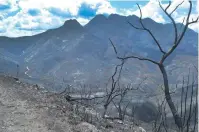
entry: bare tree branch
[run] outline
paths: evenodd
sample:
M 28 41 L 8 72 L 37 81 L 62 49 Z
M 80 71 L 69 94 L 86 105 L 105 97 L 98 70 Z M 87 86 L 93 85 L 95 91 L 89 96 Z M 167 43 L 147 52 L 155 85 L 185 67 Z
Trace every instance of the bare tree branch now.
M 187 81 L 187 82 L 186 86 L 187 84 L 185 94 L 184 106 L 184 110 L 183 123 L 183 127 L 185 125 L 187 112 L 187 103 L 188 99 L 187 101 L 189 88 L 190 78 L 190 68 L 189 71 Z
M 175 8 L 170 14 L 171 15 L 173 15 L 171 14 L 177 10 L 175 9 L 179 9 L 177 8 L 185 2 L 183 0 L 182 2 L 178 4 Z
M 196 126 L 198 123 L 198 89 L 197 87 L 196 92 L 195 97 L 196 95 L 195 100 L 196 104 L 195 107 L 194 111 L 195 111 L 194 126 L 193 130 L 195 131 L 196 130 Z
M 173 24 L 175 31 L 175 39 L 174 44 L 170 50 L 163 56 L 160 62 L 162 64 L 167 57 L 170 56 L 171 53 L 173 53 L 173 51 L 177 48 L 185 34 L 186 31 L 189 25 L 194 23 L 198 22 L 199 16 L 195 21 L 189 22 L 190 14 L 191 16 L 192 7 L 192 3 L 193 2 L 189 1 L 189 5 L 190 5 L 186 21 L 184 28 L 181 34 L 178 36 L 177 28 L 176 24 L 174 20 L 171 16 L 172 15 L 167 14 L 169 13 L 165 11 L 159 1 L 159 4 L 162 9 L 171 20 Z
M 182 22 L 182 26 L 185 20 L 185 17 L 184 17 Z
M 131 55 L 133 56 L 121 57 L 117 57 L 117 58 L 122 60 L 133 59 L 143 60 L 151 62 L 157 65 L 159 64 L 159 63 L 151 59 L 141 57 L 135 56 Z
M 194 80 L 192 81 L 191 92 L 191 98 L 189 106 L 189 110 L 187 122 L 186 121 L 187 127 L 187 131 L 189 131 L 190 124 L 191 120 L 192 111 L 193 103 L 193 98 L 194 84 Z M 194 75 L 193 74 L 193 76 L 194 76 Z M 195 116 L 196 116 L 196 115 L 195 114 Z
M 131 22 L 128 21 L 126 22 L 130 25 L 134 28 L 140 30 L 145 30 L 145 29 L 134 26 Z
M 161 52 L 164 54 L 166 53 L 162 48 L 160 44 L 153 34 L 149 29 L 145 27 L 142 21 L 142 11 L 138 3 L 137 5 L 138 7 L 140 12 L 140 16 L 139 20 L 142 27 L 143 28 L 139 28 L 135 26 L 131 23 L 128 21 L 127 21 L 130 25 L 136 29 L 143 30 L 147 31 L 151 36 L 155 42 Z
M 184 77 L 183 75 L 183 79 L 181 91 L 181 104 L 180 108 L 181 108 L 180 115 L 182 118 L 182 111 L 183 113 L 182 109 L 183 107 L 183 103 L 184 91 Z
M 169 1 L 169 3 L 167 7 L 166 6 L 165 11 L 167 11 L 167 10 L 170 6 L 171 5 L 171 1 Z
M 114 44 L 110 38 L 109 39 L 112 45 L 116 55 L 117 55 L 117 58 L 121 60 L 126 60 L 132 58 L 140 60 L 144 60 L 154 63 L 154 64 L 158 65 L 158 62 L 155 61 L 151 59 L 141 57 L 135 56 L 119 57 L 118 54 L 117 50 Z
M 178 45 L 181 41 L 188 27 L 189 23 L 189 19 L 191 14 L 192 8 L 192 3 L 193 2 L 189 1 L 189 5 L 190 5 L 187 17 L 186 21 L 185 26 L 180 36 L 179 37 L 177 42 L 176 45 Z
M 113 48 L 116 55 L 118 54 L 117 50 L 111 39 L 109 37 L 109 41 L 111 42 Z
M 190 24 L 188 25 L 195 23 L 197 23 L 199 19 L 199 15 L 196 19 L 197 20 L 193 20 L 192 18 L 192 22 L 187 23 Z
M 175 36 L 174 45 L 177 41 L 178 33 L 177 27 L 175 21 L 171 15 L 171 14 L 168 13 L 166 9 L 163 8 L 159 0 L 159 5 L 160 7 L 163 11 L 169 18 L 172 22 L 175 32 Z M 168 7 L 171 5 L 170 3 Z M 178 5 L 176 8 L 177 10 Z M 173 9 L 173 11 L 174 11 L 174 10 Z
M 198 74 L 198 68 L 193 64 L 194 67 Z

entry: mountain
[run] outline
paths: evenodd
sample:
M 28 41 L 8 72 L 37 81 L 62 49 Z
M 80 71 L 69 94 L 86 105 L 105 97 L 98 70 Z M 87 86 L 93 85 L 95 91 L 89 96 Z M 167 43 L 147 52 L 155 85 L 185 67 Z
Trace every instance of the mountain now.
M 126 22 L 128 21 L 137 27 L 141 27 L 140 23 L 139 22 L 139 18 L 136 16 L 127 16 L 129 17 L 122 16 L 115 14 L 111 14 L 106 20 L 101 16 L 97 16 L 86 25 L 85 28 L 96 36 L 103 39 L 108 40 L 108 38 L 112 38 L 112 40 L 120 47 L 118 48 L 122 48 L 126 49 L 126 52 L 132 51 L 135 53 L 139 54 L 143 54 L 143 50 L 146 54 L 146 51 L 153 51 L 147 55 L 151 57 L 151 58 L 158 59 L 157 56 L 158 54 L 160 57 L 161 53 L 158 50 L 158 48 L 155 43 L 151 36 L 145 31 L 135 29 Z M 158 40 L 163 47 L 164 50 L 167 50 L 172 46 L 174 38 L 174 33 L 172 24 L 163 24 L 157 23 L 151 19 L 150 18 L 146 18 L 142 20 L 144 21 L 143 22 L 146 27 L 151 30 L 154 35 Z M 198 34 L 192 30 L 188 30 L 184 37 L 184 38 L 181 43 L 177 50 L 177 52 L 184 54 L 189 53 L 187 54 L 192 54 L 197 55 L 197 44 L 198 40 L 197 36 Z M 182 27 L 179 23 L 177 27 L 182 28 Z
M 147 32 L 135 29 L 126 22 L 128 21 L 138 27 L 140 26 L 139 19 L 137 16 L 129 16 L 127 17 L 113 14 L 108 17 L 101 15 L 95 16 L 87 25 L 82 26 L 75 20 L 66 21 L 61 27 L 54 29 L 46 30 L 48 31 L 32 36 L 27 36 L 16 38 L 0 37 L 0 48 L 4 51 L 2 55 L 10 57 L 6 61 L 10 60 L 18 62 L 20 66 L 20 76 L 24 78 L 33 79 L 46 80 L 51 83 L 62 84 L 63 80 L 68 83 L 76 84 L 79 83 L 94 84 L 98 83 L 102 84 L 107 82 L 113 72 L 115 65 L 119 63 L 116 57 L 112 47 L 109 41 L 109 37 L 114 42 L 120 55 L 129 54 L 135 54 L 151 58 L 155 60 L 159 60 L 161 56 L 161 53 L 158 49 L 154 41 Z M 197 62 L 191 60 L 197 60 L 197 41 L 198 43 L 197 33 L 190 29 L 189 28 L 178 48 L 166 62 L 167 69 L 172 69 L 178 62 L 182 65 L 186 63 L 192 63 L 197 66 Z M 158 69 L 150 64 L 136 60 L 128 61 L 124 68 L 122 80 L 125 84 L 134 81 L 137 83 L 145 76 L 149 76 L 149 81 L 147 82 L 150 87 L 155 87 L 152 83 L 161 81 Z M 161 24 L 156 22 L 149 18 L 144 18 L 143 22 L 155 35 L 165 51 L 172 45 L 174 33 L 173 33 L 172 24 Z M 177 71 L 170 75 L 175 81 L 178 72 L 184 72 L 180 66 Z M 182 28 L 182 25 L 178 24 L 178 28 Z M 191 59 L 186 60 L 187 57 Z M 8 64 L 12 66 L 14 64 Z

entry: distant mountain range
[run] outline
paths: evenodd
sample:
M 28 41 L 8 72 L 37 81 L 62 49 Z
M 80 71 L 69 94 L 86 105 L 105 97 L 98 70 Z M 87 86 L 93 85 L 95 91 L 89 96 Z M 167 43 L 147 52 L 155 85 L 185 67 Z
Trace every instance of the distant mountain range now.
M 20 76 L 23 78 L 34 79 L 38 79 L 40 80 L 46 78 L 49 82 L 56 81 L 59 85 L 64 80 L 65 82 L 73 84 L 76 83 L 84 83 L 88 84 L 95 83 L 105 83 L 111 75 L 115 65 L 119 63 L 115 55 L 112 47 L 108 39 L 111 38 L 118 49 L 120 55 L 124 55 L 125 53 L 134 54 L 151 58 L 155 60 L 160 60 L 161 54 L 150 35 L 144 31 L 137 30 L 130 26 L 127 22 L 128 21 L 137 26 L 140 26 L 139 19 L 137 16 L 129 16 L 127 17 L 113 14 L 108 17 L 101 15 L 95 16 L 87 25 L 82 26 L 75 20 L 69 20 L 64 23 L 64 25 L 56 29 L 51 29 L 39 34 L 32 36 L 27 36 L 15 38 L 0 37 L 0 49 L 1 53 L 0 58 L 1 67 L 1 72 L 7 72 L 12 75 L 16 75 L 16 65 L 18 64 L 20 68 Z M 179 76 L 184 72 L 188 71 L 186 64 L 193 65 L 197 65 L 198 34 L 192 30 L 188 29 L 183 40 L 177 49 L 168 60 L 166 64 L 171 76 L 171 81 L 174 83 L 179 80 Z M 148 85 L 152 85 L 153 82 L 160 82 L 160 75 L 158 69 L 150 64 L 136 60 L 129 60 L 125 66 L 124 73 L 122 80 L 124 83 L 131 82 L 138 82 L 144 75 L 149 77 Z M 163 24 L 157 23 L 149 18 L 147 18 L 142 21 L 155 35 L 165 51 L 171 47 L 174 38 L 174 34 L 172 24 Z M 184 25 L 178 24 L 179 30 Z

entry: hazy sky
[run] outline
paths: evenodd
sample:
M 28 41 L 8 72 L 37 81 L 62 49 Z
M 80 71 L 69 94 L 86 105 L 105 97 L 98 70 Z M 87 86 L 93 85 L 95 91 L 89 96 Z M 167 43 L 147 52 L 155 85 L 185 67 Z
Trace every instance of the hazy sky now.
M 84 25 L 97 14 L 103 14 L 106 16 L 113 13 L 127 16 L 135 14 L 139 16 L 139 11 L 136 5 L 137 2 L 141 7 L 143 12 L 143 17 L 149 17 L 157 22 L 164 23 L 169 23 L 168 19 L 163 13 L 159 7 L 157 0 L 150 0 L 145 1 L 141 0 L 134 1 L 114 0 L 116 1 L 110 0 L 112 1 L 102 0 L 0 0 L 0 35 L 12 36 L 16 36 L 29 35 L 41 32 L 51 28 L 55 28 L 61 26 L 66 20 L 71 19 L 76 19 L 83 25 Z M 188 0 L 185 0 L 178 10 L 173 14 L 173 16 L 177 22 L 181 22 L 186 15 L 188 10 L 189 6 Z M 193 3 L 193 9 L 192 13 L 191 18 L 195 18 L 198 14 L 198 8 L 199 10 L 198 2 L 195 0 Z M 171 6 L 169 10 L 175 9 L 173 8 L 177 5 L 183 0 L 173 0 Z M 189 27 L 196 31 L 199 26 L 196 24 Z M 162 0 L 163 7 L 164 6 L 168 5 L 168 1 Z

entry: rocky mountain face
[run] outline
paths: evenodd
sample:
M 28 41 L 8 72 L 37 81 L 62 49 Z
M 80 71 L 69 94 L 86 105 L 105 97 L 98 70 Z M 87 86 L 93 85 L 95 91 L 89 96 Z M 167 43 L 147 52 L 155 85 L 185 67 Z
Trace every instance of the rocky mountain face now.
M 92 84 L 101 83 L 106 83 L 113 72 L 115 65 L 121 63 L 116 58 L 112 47 L 109 41 L 109 37 L 114 42 L 121 56 L 125 54 L 134 54 L 154 59 L 155 60 L 160 60 L 161 54 L 150 35 L 146 31 L 136 30 L 127 23 L 127 20 L 136 26 L 140 27 L 139 18 L 135 16 L 130 16 L 126 17 L 113 14 L 108 17 L 102 15 L 98 15 L 89 22 L 88 24 L 83 27 L 75 20 L 70 20 L 65 22 L 64 25 L 56 29 L 51 29 L 38 35 L 15 38 L 0 37 L 0 50 L 1 48 L 0 62 L 3 68 L 0 68 L 1 72 L 8 72 L 15 75 L 17 71 L 16 65 L 19 65 L 19 72 L 20 77 L 29 79 L 30 80 L 46 80 L 50 82 L 54 81 L 60 85 L 63 81 L 71 84 L 78 83 Z M 190 29 L 189 29 L 181 43 L 176 51 L 168 60 L 166 64 L 171 76 L 173 83 L 177 82 L 178 74 L 188 71 L 183 65 L 188 63 L 190 67 L 193 65 L 197 66 L 197 41 L 198 43 L 197 33 Z M 125 83 L 137 83 L 145 76 L 149 77 L 148 86 L 153 87 L 152 83 L 161 81 L 158 69 L 151 64 L 135 60 L 129 60 L 125 65 L 123 72 L 122 81 Z M 153 33 L 166 51 L 172 46 L 174 35 L 172 24 L 161 24 L 147 18 L 142 21 Z M 182 28 L 183 25 L 178 24 L 178 28 Z

